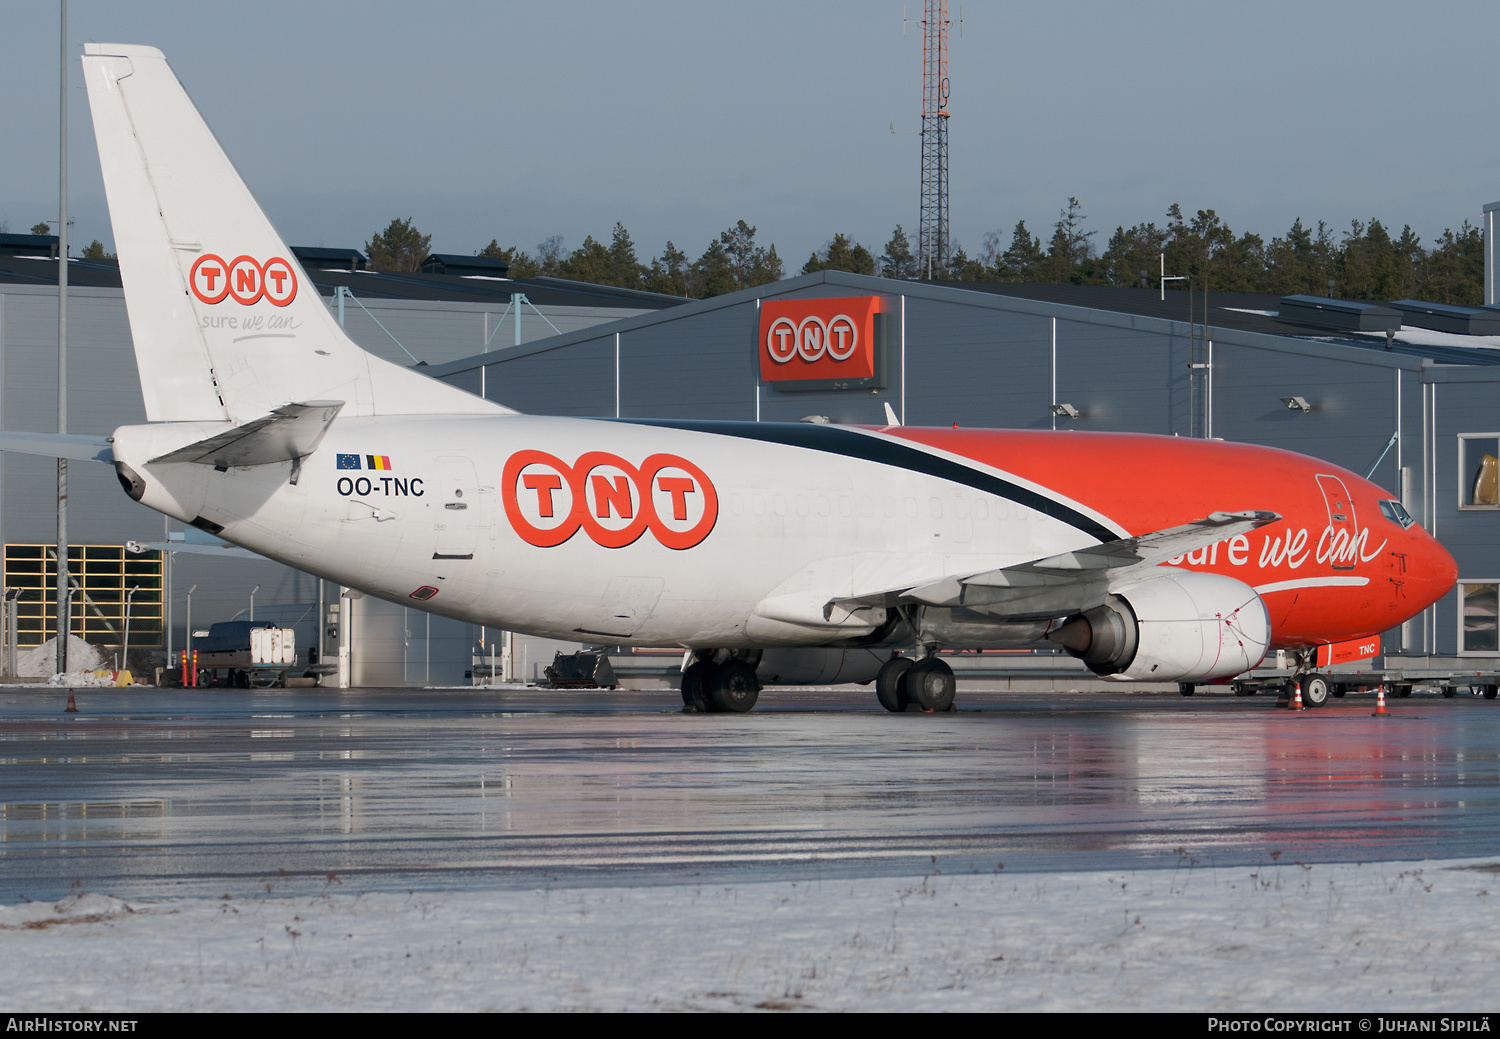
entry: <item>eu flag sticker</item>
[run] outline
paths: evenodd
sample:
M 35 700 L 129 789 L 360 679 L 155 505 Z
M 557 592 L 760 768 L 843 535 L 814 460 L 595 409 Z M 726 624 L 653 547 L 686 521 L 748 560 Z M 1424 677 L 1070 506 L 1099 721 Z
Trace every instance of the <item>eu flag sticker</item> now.
M 356 454 L 337 454 L 337 470 L 357 470 L 361 469 L 360 455 Z

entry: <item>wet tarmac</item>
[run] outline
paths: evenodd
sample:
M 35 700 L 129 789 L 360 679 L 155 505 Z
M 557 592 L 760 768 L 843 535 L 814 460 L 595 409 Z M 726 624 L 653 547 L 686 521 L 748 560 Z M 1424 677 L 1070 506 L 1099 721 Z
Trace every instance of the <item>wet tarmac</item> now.
M 1500 854 L 1500 703 L 1470 697 L 1393 700 L 1391 718 L 1372 718 L 1373 698 L 1354 695 L 1296 715 L 1264 697 L 1122 693 L 962 693 L 956 714 L 889 716 L 866 690 L 768 690 L 752 715 L 683 715 L 676 693 L 515 690 L 78 691 L 79 714 L 64 714 L 65 691 L 0 691 L 0 901 L 53 898 L 76 887 L 128 897 L 308 891 L 337 885 L 347 891 L 777 879 L 971 872 L 1467 857 Z

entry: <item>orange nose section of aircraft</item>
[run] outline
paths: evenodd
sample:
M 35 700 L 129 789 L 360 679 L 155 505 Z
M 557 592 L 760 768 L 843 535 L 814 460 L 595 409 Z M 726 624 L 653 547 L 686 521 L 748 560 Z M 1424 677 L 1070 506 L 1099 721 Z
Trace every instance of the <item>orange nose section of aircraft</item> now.
M 1420 604 L 1418 610 L 1426 608 L 1439 600 L 1453 588 L 1458 576 L 1458 567 L 1453 557 L 1435 538 L 1419 527 L 1412 527 L 1408 533 L 1411 546 L 1407 593 L 1408 598 Z

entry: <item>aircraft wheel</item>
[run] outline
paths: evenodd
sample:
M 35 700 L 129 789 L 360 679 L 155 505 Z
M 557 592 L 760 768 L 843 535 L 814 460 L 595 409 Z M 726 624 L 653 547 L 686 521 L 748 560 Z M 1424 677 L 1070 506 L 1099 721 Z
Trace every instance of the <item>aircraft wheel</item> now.
M 1233 694 L 1238 697 L 1247 697 L 1256 695 L 1257 691 L 1257 687 L 1252 683 L 1244 682 L 1233 683 L 1231 687 Z
M 1454 698 L 1457 691 L 1455 687 L 1449 686 L 1442 687 L 1441 695 L 1445 698 Z
M 1325 705 L 1330 695 L 1330 685 L 1325 677 L 1317 674 L 1307 674 L 1301 680 L 1301 695 L 1304 706 L 1308 708 L 1317 708 Z
M 1178 690 L 1181 696 L 1186 697 L 1190 697 L 1194 695 L 1195 691 L 1195 684 L 1190 682 L 1178 683 Z
M 904 712 L 910 702 L 907 690 L 907 676 L 915 662 L 909 657 L 895 657 L 885 663 L 877 674 L 876 683 L 877 697 L 881 705 L 887 710 L 894 713 Z
M 711 666 L 708 662 L 700 660 L 690 665 L 682 674 L 681 691 L 685 713 L 705 713 L 713 710 L 712 697 L 708 690 L 708 680 L 710 676 Z
M 956 684 L 951 667 L 937 657 L 929 657 L 913 664 L 906 676 L 906 691 L 910 700 L 926 711 L 947 711 L 955 700 Z
M 754 669 L 746 661 L 735 658 L 715 666 L 708 680 L 712 703 L 717 710 L 736 713 L 749 712 L 757 702 L 760 685 Z
M 1497 698 L 1497 694 L 1500 694 L 1500 686 L 1489 684 L 1483 687 L 1483 695 L 1485 699 L 1493 700 Z
M 1347 687 L 1341 684 L 1332 685 L 1330 691 L 1332 696 L 1336 698 L 1342 698 L 1346 695 Z

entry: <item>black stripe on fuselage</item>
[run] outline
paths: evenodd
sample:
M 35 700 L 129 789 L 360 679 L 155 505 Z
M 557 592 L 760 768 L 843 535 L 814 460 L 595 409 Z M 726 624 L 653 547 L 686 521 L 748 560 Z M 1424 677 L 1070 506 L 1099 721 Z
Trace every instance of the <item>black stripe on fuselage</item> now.
M 692 431 L 785 445 L 874 462 L 962 484 L 1011 501 L 1068 524 L 1103 543 L 1118 540 L 1120 536 L 1091 517 L 1028 488 L 958 462 L 895 441 L 829 425 L 809 423 L 764 423 L 737 421 L 695 421 L 619 419 L 632 424 Z

